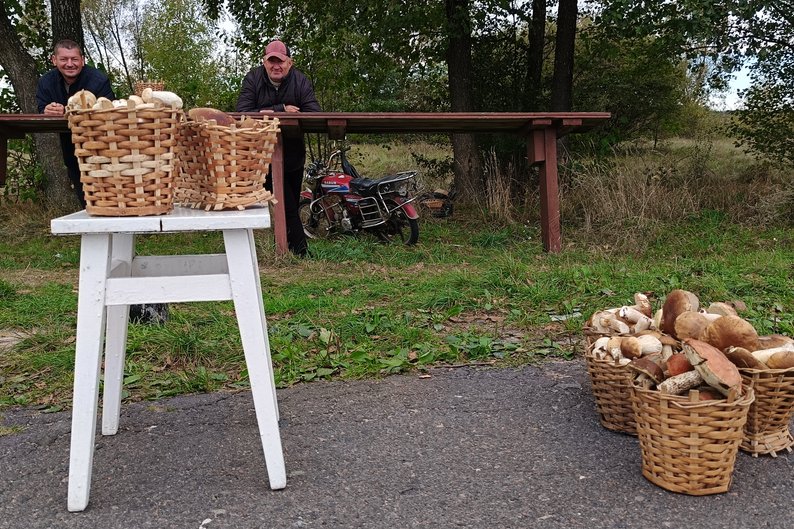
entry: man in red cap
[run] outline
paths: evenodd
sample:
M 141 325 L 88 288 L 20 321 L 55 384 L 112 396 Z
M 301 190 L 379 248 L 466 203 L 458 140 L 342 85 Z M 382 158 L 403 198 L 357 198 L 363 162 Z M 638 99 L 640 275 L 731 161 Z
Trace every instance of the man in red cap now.
M 281 40 L 274 40 L 267 45 L 262 65 L 251 70 L 244 78 L 236 107 L 237 112 L 319 112 L 321 109 L 314 92 L 313 85 L 303 73 L 294 68 L 289 48 Z M 302 135 L 296 138 L 284 138 L 284 203 L 288 244 L 290 250 L 296 255 L 305 256 L 307 252 L 307 242 L 298 212 L 298 208 L 305 161 L 305 145 Z M 272 190 L 272 175 L 269 174 L 265 185 L 267 189 Z

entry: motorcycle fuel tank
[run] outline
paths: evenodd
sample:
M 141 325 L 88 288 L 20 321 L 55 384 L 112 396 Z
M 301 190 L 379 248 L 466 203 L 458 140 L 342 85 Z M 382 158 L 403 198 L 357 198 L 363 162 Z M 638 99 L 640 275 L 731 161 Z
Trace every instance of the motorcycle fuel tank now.
M 350 191 L 350 184 L 352 177 L 343 173 L 330 173 L 321 180 L 321 187 L 325 193 L 336 192 L 336 193 L 345 192 L 345 193 Z

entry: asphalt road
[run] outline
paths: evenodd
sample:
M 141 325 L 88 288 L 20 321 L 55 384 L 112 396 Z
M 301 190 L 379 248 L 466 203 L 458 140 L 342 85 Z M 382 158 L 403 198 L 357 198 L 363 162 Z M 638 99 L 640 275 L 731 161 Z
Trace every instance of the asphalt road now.
M 668 492 L 642 478 L 639 445 L 634 437 L 608 431 L 598 424 L 584 362 L 580 359 L 517 369 L 458 368 L 432 370 L 432 377 L 396 376 L 376 381 L 312 383 L 278 391 L 288 482 L 286 490 L 270 491 L 249 392 L 187 396 L 159 402 L 123 405 L 119 434 L 97 439 L 90 504 L 82 514 L 66 511 L 70 413 L 43 414 L 25 409 L 5 411 L 0 424 L 21 426 L 21 431 L 0 437 L 0 528 L 153 528 L 226 529 L 251 528 L 739 528 L 794 528 L 794 453 L 774 458 L 739 454 L 730 490 L 723 494 L 696 497 Z

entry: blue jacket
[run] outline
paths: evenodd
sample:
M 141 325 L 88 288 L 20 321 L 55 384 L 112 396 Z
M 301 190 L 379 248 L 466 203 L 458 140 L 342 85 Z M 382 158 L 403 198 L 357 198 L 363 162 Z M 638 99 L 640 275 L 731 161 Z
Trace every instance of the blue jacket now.
M 98 98 L 105 97 L 111 100 L 115 99 L 108 77 L 98 69 L 85 65 L 75 82 L 67 89 L 63 77 L 58 70 L 54 68 L 40 78 L 38 83 L 36 95 L 38 110 L 41 114 L 50 102 L 56 102 L 65 106 L 69 97 L 79 91 L 84 89 L 90 91 Z

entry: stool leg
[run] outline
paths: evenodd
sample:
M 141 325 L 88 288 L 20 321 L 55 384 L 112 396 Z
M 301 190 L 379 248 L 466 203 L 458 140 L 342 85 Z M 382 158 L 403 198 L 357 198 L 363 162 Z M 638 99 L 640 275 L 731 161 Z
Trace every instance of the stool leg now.
M 81 241 L 80 270 L 75 355 L 74 382 L 68 492 L 68 511 L 83 511 L 88 503 L 90 490 L 96 426 L 99 378 L 105 321 L 105 305 L 106 281 L 110 265 L 110 234 L 83 234 Z
M 276 396 L 273 384 L 273 368 L 270 361 L 269 344 L 266 322 L 263 316 L 261 288 L 255 249 L 250 230 L 238 229 L 223 231 L 233 300 L 245 356 L 270 485 L 272 489 L 283 489 L 286 485 L 286 473 L 279 430 Z
M 271 378 L 271 386 L 273 393 L 273 398 L 276 408 L 277 419 L 280 418 L 278 407 L 278 403 L 276 395 L 276 388 L 274 376 L 274 371 L 272 368 L 272 360 L 267 331 L 266 315 L 265 315 L 263 298 L 261 286 L 261 281 L 257 273 L 256 288 L 257 286 L 257 298 L 259 307 L 260 317 L 265 326 L 265 341 L 266 345 L 265 350 L 267 364 L 271 366 L 270 372 Z M 258 270 L 258 263 L 256 258 L 255 245 L 253 230 L 247 230 L 249 242 L 249 246 L 251 250 L 254 270 Z
M 115 435 L 118 430 L 123 383 L 126 347 L 129 313 L 129 305 L 107 306 L 107 315 L 104 364 L 104 374 L 102 418 L 102 435 Z M 129 277 L 131 273 L 131 266 L 134 248 L 134 234 L 113 234 L 112 239 L 112 257 L 111 262 L 113 277 Z

